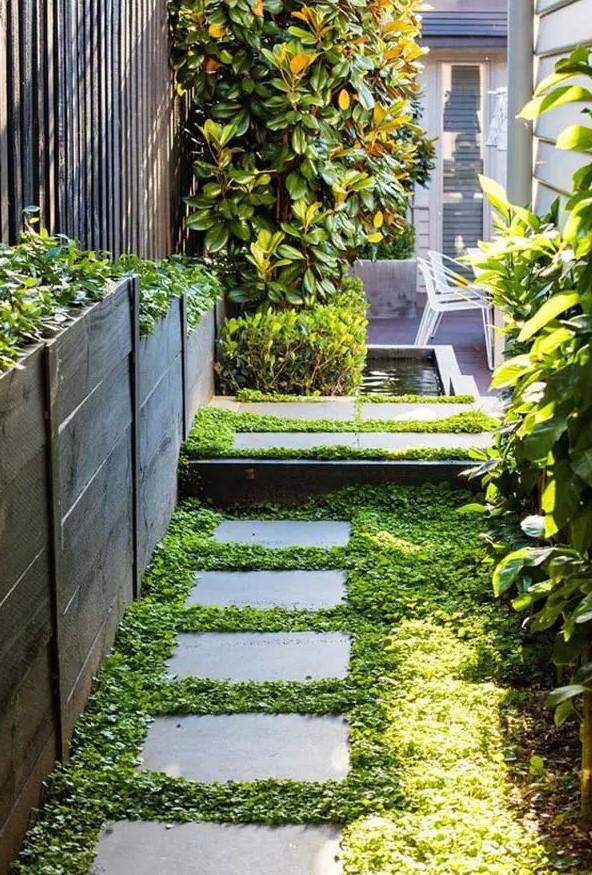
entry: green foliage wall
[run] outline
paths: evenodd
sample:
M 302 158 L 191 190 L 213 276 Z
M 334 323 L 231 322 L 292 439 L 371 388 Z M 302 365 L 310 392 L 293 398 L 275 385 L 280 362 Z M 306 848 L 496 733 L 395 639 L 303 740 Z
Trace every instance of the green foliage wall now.
M 194 164 L 199 191 L 187 199 L 192 209 L 187 225 L 202 234 L 206 250 L 228 252 L 242 261 L 233 296 L 242 302 L 302 305 L 326 298 L 339 286 L 346 266 L 361 245 L 392 239 L 400 230 L 414 183 L 426 179 L 433 150 L 416 121 L 417 77 L 424 50 L 417 45 L 420 0 L 319 0 L 310 6 L 300 0 L 173 0 L 174 61 L 180 86 L 195 93 L 204 156 Z
M 555 204 L 544 218 L 508 203 L 502 190 L 490 181 L 484 185 L 490 201 L 500 216 L 500 239 L 485 247 L 479 263 L 496 303 L 506 312 L 509 359 L 495 373 L 493 385 L 504 392 L 509 403 L 494 455 L 483 463 L 488 500 L 494 514 L 512 522 L 517 513 L 523 518 L 520 533 L 507 529 L 515 548 L 499 563 L 494 580 L 498 594 L 518 587 L 515 608 L 529 612 L 531 630 L 556 632 L 554 661 L 575 671 L 574 682 L 554 692 L 549 703 L 557 706 L 556 717 L 558 724 L 574 713 L 574 700 L 583 695 L 584 738 L 583 793 L 585 818 L 592 820 L 592 511 L 592 163 L 586 163 L 574 174 L 572 195 L 566 204 Z M 592 117 L 592 90 L 579 83 L 592 78 L 591 49 L 581 47 L 556 65 L 555 73 L 545 80 L 522 114 L 529 119 L 568 103 L 582 104 L 584 117 Z M 592 154 L 592 126 L 571 125 L 558 137 L 557 148 L 587 155 Z

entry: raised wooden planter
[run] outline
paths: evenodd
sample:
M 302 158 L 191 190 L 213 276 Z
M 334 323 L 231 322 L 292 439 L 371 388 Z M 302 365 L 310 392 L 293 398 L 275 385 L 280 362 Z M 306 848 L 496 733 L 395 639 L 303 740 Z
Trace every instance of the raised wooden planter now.
M 179 447 L 197 407 L 213 394 L 214 312 L 205 314 L 199 326 L 187 336 L 184 301 L 177 299 L 152 336 L 139 338 L 136 281 L 125 279 L 107 298 L 90 308 L 53 339 L 37 347 L 22 361 L 22 366 L 0 377 L 0 696 L 0 872 L 6 871 L 26 829 L 30 810 L 38 801 L 42 782 L 57 759 L 66 757 L 73 726 L 87 699 L 94 676 L 112 644 L 125 607 L 139 594 L 141 577 L 156 544 L 165 532 L 177 499 L 177 467 Z

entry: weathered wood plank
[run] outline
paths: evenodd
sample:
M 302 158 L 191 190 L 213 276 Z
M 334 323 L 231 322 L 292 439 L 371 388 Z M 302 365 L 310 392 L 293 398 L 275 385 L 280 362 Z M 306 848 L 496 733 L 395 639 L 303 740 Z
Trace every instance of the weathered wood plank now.
M 190 423 L 201 405 L 208 402 L 214 393 L 214 355 L 215 333 L 215 320 L 214 311 L 203 314 L 199 325 L 188 335 L 187 350 L 188 407 L 187 413 Z
M 47 458 L 45 450 L 41 449 L 23 468 L 0 495 L 0 605 L 39 554 L 47 546 L 49 539 L 47 478 L 46 473 Z
M 66 612 L 68 605 L 75 596 L 88 570 L 94 568 L 99 576 L 111 548 L 110 541 L 114 536 L 113 528 L 121 522 L 122 517 L 131 519 L 132 489 L 132 471 L 130 433 L 128 429 L 62 522 L 61 578 L 59 582 L 58 604 L 60 616 Z M 131 564 L 131 546 L 129 560 Z
M 60 457 L 60 479 L 62 512 L 65 516 L 123 435 L 127 433 L 132 420 L 132 405 L 129 366 L 129 357 L 127 356 L 118 362 L 97 387 L 65 422 L 60 429 L 59 451 Z
M 148 397 L 168 370 L 172 362 L 180 356 L 181 348 L 179 308 L 179 299 L 175 299 L 167 316 L 157 324 L 154 334 L 141 337 L 139 349 L 139 383 L 140 403 L 143 405 Z
M 41 649 L 47 649 L 52 634 L 51 611 L 49 587 L 49 574 L 46 554 L 41 554 L 38 559 L 16 589 L 0 608 L 0 628 L 2 635 L 0 642 L 0 662 L 2 669 L 0 676 L 0 711 L 6 708 L 10 697 L 19 686 L 26 667 L 32 664 Z
M 182 435 L 182 401 L 180 377 L 180 362 L 178 358 L 142 407 L 140 421 L 141 425 L 140 456 L 141 478 L 140 485 L 139 540 L 142 572 L 146 568 L 152 551 L 166 529 L 177 500 L 177 474 L 178 456 Z
M 59 386 L 58 405 L 58 416 L 61 424 L 78 407 L 97 386 L 118 361 L 128 356 L 131 349 L 131 317 L 128 280 L 124 280 L 110 295 L 90 309 L 54 340 L 53 344 L 58 361 Z
M 41 648 L 36 658 L 24 670 L 21 683 L 6 706 L 0 712 L 0 748 L 2 752 L 0 759 L 0 831 L 14 805 L 53 733 L 53 703 L 51 693 L 51 673 L 49 649 Z
M 17 474 L 39 451 L 46 441 L 45 428 L 45 407 L 43 361 L 43 350 L 38 346 L 32 353 L 22 360 L 20 368 L 11 370 L 0 377 L 0 444 L 2 448 L 0 455 L 0 497 L 5 488 Z

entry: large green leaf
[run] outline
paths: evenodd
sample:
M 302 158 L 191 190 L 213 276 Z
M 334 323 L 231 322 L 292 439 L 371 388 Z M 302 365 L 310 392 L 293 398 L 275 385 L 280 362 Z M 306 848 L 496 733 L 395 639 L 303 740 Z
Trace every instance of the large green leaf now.
M 558 149 L 573 150 L 584 152 L 592 150 L 592 128 L 580 125 L 572 125 L 562 132 L 558 138 L 556 145 Z
M 576 292 L 564 292 L 555 295 L 545 302 L 530 320 L 526 322 L 519 334 L 518 339 L 521 343 L 531 338 L 538 332 L 559 316 L 577 305 L 579 301 L 579 294 Z

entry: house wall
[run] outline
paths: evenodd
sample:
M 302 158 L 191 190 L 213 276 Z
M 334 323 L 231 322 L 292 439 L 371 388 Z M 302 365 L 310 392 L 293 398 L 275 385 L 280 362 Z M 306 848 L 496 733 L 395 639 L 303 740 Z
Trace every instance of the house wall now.
M 533 198 L 537 211 L 544 211 L 557 196 L 564 196 L 569 192 L 572 174 L 582 165 L 589 163 L 589 156 L 568 152 L 556 153 L 554 149 L 558 134 L 570 124 L 581 123 L 580 111 L 585 105 L 571 104 L 546 114 L 535 123 L 533 142 Z M 578 45 L 592 45 L 592 0 L 534 0 L 535 8 L 534 57 L 534 84 L 539 82 L 552 71 L 556 61 Z
M 416 251 L 419 256 L 425 257 L 429 249 L 442 250 L 443 229 L 442 178 L 440 154 L 440 138 L 443 110 L 443 100 L 440 65 L 447 62 L 485 63 L 486 67 L 486 98 L 484 114 L 486 121 L 485 142 L 493 112 L 493 102 L 489 93 L 507 85 L 506 55 L 503 50 L 465 49 L 432 49 L 426 58 L 422 82 L 424 93 L 424 114 L 422 122 L 430 137 L 437 139 L 436 145 L 437 161 L 429 186 L 417 188 L 414 199 L 413 218 L 416 229 Z M 485 146 L 484 173 L 505 184 L 506 152 L 495 146 Z M 484 225 L 486 239 L 491 235 L 491 217 L 486 207 Z

